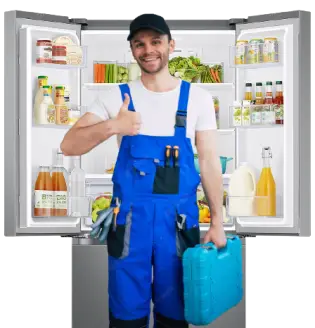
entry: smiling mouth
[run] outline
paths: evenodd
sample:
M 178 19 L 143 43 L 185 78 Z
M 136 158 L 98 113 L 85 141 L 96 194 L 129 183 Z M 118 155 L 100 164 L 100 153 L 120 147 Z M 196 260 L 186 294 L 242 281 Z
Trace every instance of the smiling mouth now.
M 147 63 L 152 62 L 160 59 L 158 58 L 160 57 L 152 57 L 150 58 L 143 58 L 142 61 L 143 62 Z

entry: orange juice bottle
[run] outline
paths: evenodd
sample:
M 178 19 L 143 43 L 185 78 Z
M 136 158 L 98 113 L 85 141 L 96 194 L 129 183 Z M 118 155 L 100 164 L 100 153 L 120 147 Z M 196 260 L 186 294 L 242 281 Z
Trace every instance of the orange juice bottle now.
M 262 151 L 263 166 L 259 180 L 257 184 L 256 193 L 257 198 L 256 199 L 256 208 L 258 216 L 276 216 L 276 186 L 274 178 L 271 169 L 270 162 L 270 158 L 272 158 L 272 155 L 270 147 L 264 147 Z
M 66 171 L 63 165 L 63 154 L 59 149 L 57 152 L 56 164 L 53 168 L 52 173 L 52 184 L 54 195 L 53 200 L 54 198 L 53 205 L 53 216 L 68 216 L 68 190 L 66 180 Z
M 40 166 L 39 171 L 35 185 L 34 190 L 34 196 L 35 200 L 34 209 L 34 217 L 48 217 L 52 215 L 53 203 L 53 194 L 52 181 L 49 170 L 49 166 Z

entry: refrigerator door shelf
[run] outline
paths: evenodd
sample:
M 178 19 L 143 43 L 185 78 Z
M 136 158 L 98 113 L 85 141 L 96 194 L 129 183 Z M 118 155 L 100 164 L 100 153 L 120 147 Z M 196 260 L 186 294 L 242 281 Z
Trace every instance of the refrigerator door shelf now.
M 82 69 L 87 67 L 87 47 L 85 46 L 74 45 L 70 45 L 66 48 L 67 50 L 66 63 L 62 64 L 52 63 L 39 63 L 36 61 L 36 57 L 35 55 L 34 61 L 34 65 L 40 68 L 57 69 Z
M 269 51 L 271 50 L 269 58 L 267 59 L 264 54 L 264 42 L 255 44 L 253 46 L 249 43 L 245 45 L 238 45 L 229 47 L 229 63 L 231 67 L 242 69 L 251 69 L 270 68 L 280 66 L 282 66 L 282 56 L 283 47 L 282 42 L 278 40 L 277 43 L 278 44 L 274 49 L 270 48 Z M 253 35 L 250 36 L 238 38 L 238 40 L 242 40 L 247 39 L 247 42 L 254 38 Z
M 47 123 L 36 123 L 34 117 L 33 127 L 45 128 L 62 129 L 68 129 L 70 128 L 79 120 L 81 116 L 83 116 L 86 111 L 87 113 L 88 106 L 83 106 L 72 104 L 65 103 L 65 105 L 54 105 L 51 111 L 50 116 L 47 112 Z M 67 109 L 67 116 L 65 117 L 64 124 L 59 124 L 57 118 L 57 112 L 61 109 L 62 111 L 66 105 Z
M 258 128 L 283 127 L 283 124 L 276 124 L 276 116 L 277 106 L 273 105 L 268 105 L 264 104 L 260 105 L 256 105 L 250 104 L 252 105 L 239 105 L 229 106 L 229 126 L 232 128 Z

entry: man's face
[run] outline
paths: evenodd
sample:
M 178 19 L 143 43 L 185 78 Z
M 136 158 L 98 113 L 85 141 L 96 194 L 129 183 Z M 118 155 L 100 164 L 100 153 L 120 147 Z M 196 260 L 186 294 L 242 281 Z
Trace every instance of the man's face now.
M 163 69 L 168 64 L 169 54 L 173 52 L 175 44 L 174 45 L 174 40 L 168 41 L 168 35 L 161 35 L 157 32 L 150 30 L 143 30 L 136 33 L 131 41 L 131 49 L 134 57 L 141 68 L 145 72 L 149 74 L 153 74 L 157 73 Z

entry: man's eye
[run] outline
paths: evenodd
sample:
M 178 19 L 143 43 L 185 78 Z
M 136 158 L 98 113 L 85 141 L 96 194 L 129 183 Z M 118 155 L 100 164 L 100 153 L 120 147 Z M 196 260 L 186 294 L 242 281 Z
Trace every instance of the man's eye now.
M 153 43 L 154 45 L 162 43 L 159 41 L 153 41 Z

